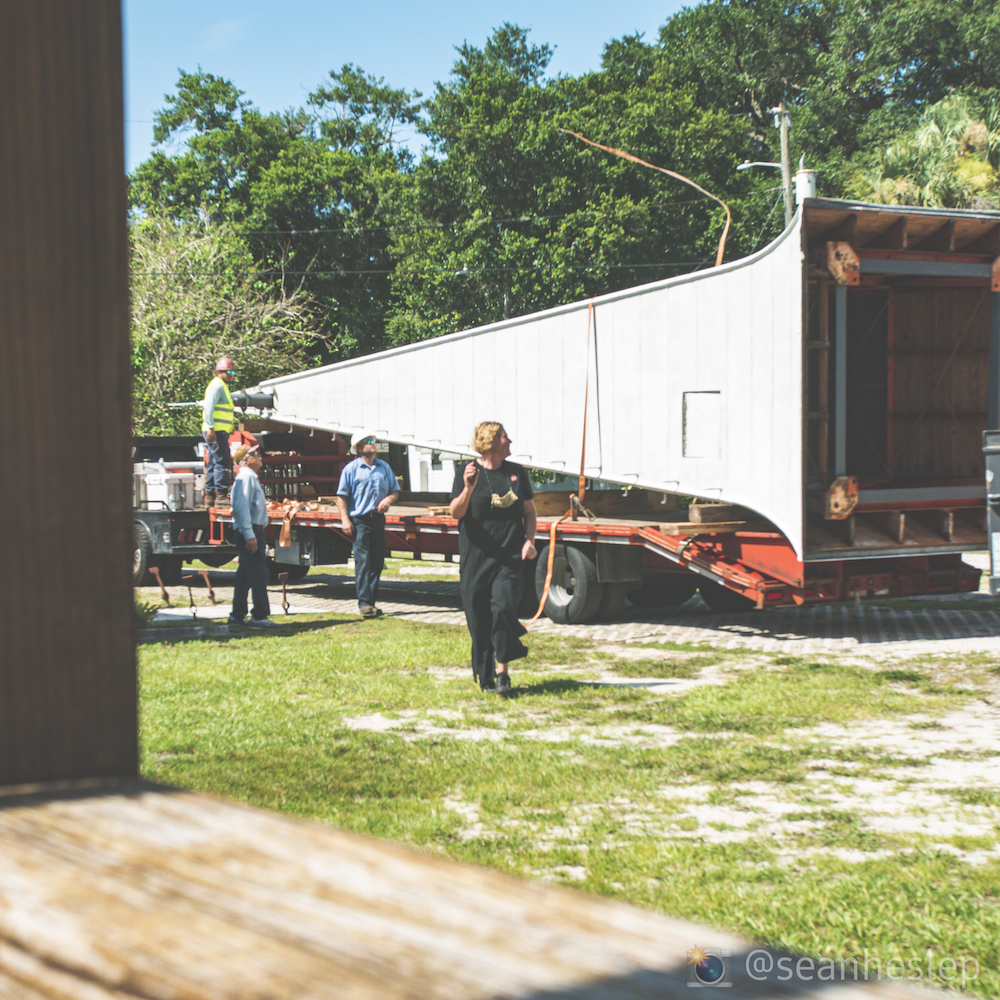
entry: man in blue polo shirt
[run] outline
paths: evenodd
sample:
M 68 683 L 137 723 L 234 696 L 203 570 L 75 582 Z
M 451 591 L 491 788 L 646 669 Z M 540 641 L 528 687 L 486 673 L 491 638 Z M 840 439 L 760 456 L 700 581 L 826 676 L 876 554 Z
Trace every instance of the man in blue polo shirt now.
M 385 558 L 385 513 L 399 497 L 398 482 L 389 465 L 377 457 L 376 437 L 366 431 L 353 434 L 351 445 L 359 455 L 342 470 L 337 493 L 337 503 L 340 511 L 342 528 L 353 540 L 356 587 L 360 613 L 365 617 L 379 617 L 382 613 L 376 606 L 380 578 Z

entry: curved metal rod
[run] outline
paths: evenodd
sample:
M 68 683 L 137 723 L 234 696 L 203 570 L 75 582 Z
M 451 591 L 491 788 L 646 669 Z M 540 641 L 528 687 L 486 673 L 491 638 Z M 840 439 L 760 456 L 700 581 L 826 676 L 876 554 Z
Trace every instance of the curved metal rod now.
M 728 205 L 716 196 L 685 176 L 665 168 L 649 163 L 630 153 L 592 141 L 584 136 L 561 127 L 560 131 L 573 136 L 587 144 L 650 169 L 655 170 L 686 183 L 721 205 L 726 213 L 726 223 L 720 239 L 716 257 L 715 266 L 721 265 L 723 261 L 726 240 L 731 224 L 731 212 Z

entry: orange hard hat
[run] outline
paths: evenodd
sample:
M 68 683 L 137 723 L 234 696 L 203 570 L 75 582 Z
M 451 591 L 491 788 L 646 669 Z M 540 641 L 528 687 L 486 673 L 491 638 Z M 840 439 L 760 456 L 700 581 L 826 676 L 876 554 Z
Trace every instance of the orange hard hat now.
M 235 371 L 235 365 L 232 360 L 226 356 L 222 356 L 217 360 L 215 367 L 215 371 Z

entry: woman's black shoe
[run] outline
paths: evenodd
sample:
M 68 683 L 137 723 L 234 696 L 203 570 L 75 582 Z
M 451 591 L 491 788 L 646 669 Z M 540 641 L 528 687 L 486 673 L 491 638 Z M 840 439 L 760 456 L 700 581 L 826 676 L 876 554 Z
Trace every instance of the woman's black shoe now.
M 496 685 L 496 692 L 502 697 L 509 696 L 512 690 L 509 673 L 505 672 L 497 674 Z

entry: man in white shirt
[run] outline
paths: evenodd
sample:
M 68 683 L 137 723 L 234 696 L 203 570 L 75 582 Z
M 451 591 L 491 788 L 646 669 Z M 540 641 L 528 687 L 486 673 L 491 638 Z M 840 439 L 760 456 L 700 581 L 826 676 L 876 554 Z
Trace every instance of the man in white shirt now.
M 248 592 L 252 591 L 253 607 L 250 621 L 246 623 L 249 628 L 264 630 L 277 628 L 269 619 L 269 602 L 267 588 L 269 576 L 266 561 L 266 546 L 264 530 L 268 522 L 267 504 L 259 478 L 262 462 L 257 446 L 251 449 L 239 448 L 233 457 L 239 466 L 239 473 L 232 487 L 231 496 L 235 543 L 240 557 L 234 586 L 233 605 L 228 621 L 230 627 L 244 624 L 248 608 Z

